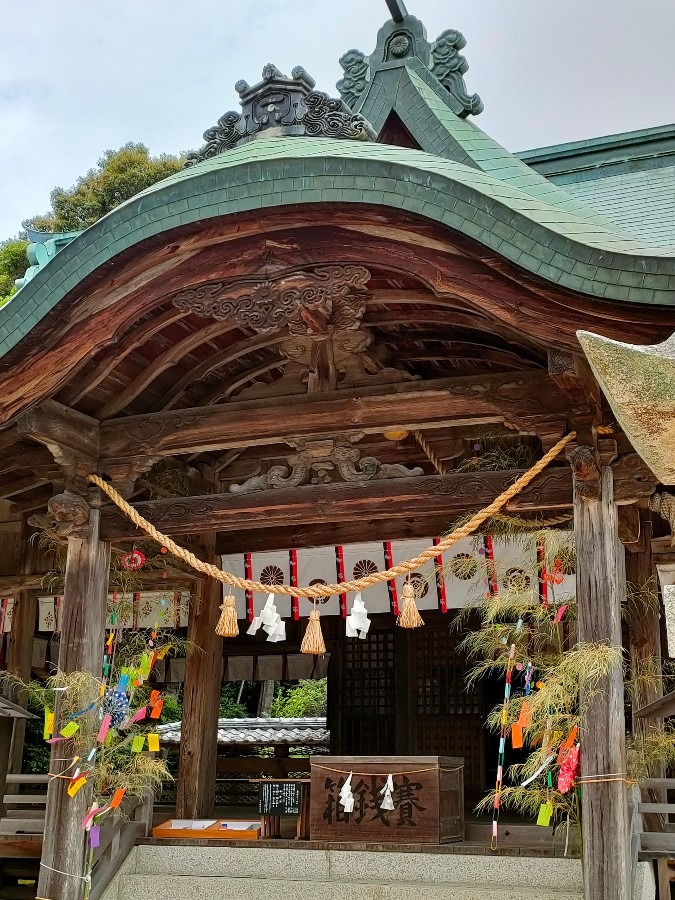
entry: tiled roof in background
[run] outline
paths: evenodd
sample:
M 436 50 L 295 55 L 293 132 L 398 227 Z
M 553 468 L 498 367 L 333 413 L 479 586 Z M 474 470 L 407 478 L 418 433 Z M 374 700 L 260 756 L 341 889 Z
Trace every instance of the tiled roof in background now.
M 265 718 L 222 718 L 218 720 L 218 744 L 227 744 L 270 745 L 275 744 L 298 745 L 327 745 L 331 739 L 325 717 L 307 718 Z M 160 726 L 156 729 L 162 743 L 179 743 L 181 735 L 181 723 L 177 722 Z

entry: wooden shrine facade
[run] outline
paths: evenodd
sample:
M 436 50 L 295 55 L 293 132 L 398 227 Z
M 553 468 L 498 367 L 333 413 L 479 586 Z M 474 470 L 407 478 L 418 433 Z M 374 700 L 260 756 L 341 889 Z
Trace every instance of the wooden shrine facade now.
M 0 504 L 0 593 L 16 599 L 7 668 L 29 675 L 37 579 L 51 565 L 28 538 L 38 529 L 66 542 L 59 670 L 100 672 L 111 557 L 142 536 L 87 480 L 92 472 L 108 479 L 152 525 L 215 565 L 226 554 L 440 535 L 460 516 L 487 505 L 565 434 L 576 431 L 576 442 L 507 506 L 520 517 L 573 517 L 579 553 L 577 576 L 579 640 L 621 644 L 621 606 L 628 578 L 641 586 L 652 576 L 651 535 L 667 529 L 648 509 L 658 482 L 620 431 L 603 432 L 613 419 L 577 342 L 579 328 L 637 343 L 661 341 L 675 329 L 674 261 L 619 234 L 465 121 L 482 104 L 464 90 L 462 56 L 450 74 L 439 65 L 439 48 L 457 54 L 463 39 L 428 42 L 421 22 L 399 11 L 382 29 L 363 84 L 346 69 L 341 101 L 329 102 L 300 67 L 288 79 L 269 65 L 255 88 L 237 83 L 246 115 L 208 130 L 211 141 L 184 171 L 123 204 L 59 251 L 0 312 Z M 423 630 L 405 636 L 383 615 L 363 645 L 332 635 L 333 689 L 348 697 L 331 728 L 342 753 L 428 753 L 469 757 L 474 786 L 485 780 L 477 726 L 485 707 L 459 695 L 460 668 L 446 623 L 434 613 Z M 171 588 L 193 591 L 187 637 L 202 649 L 187 659 L 177 804 L 180 818 L 208 816 L 213 800 L 222 639 L 216 635 L 221 585 L 169 566 Z M 621 836 L 627 829 L 624 785 L 609 781 L 584 793 L 584 848 L 587 897 L 624 900 L 628 863 Z M 71 801 L 57 778 L 49 786 L 42 896 L 77 897 L 73 884 L 53 870 L 82 870 L 84 791 Z M 583 772 L 625 772 L 623 681 L 617 672 L 595 699 L 584 726 Z M 634 660 L 660 647 L 659 613 L 643 609 L 630 653 Z M 476 445 L 491 435 L 506 452 L 491 471 L 476 464 Z M 363 674 L 375 668 L 387 678 L 368 721 Z M 283 96 L 291 105 L 264 119 L 262 102 Z M 298 652 L 299 626 L 281 649 Z M 490 170 L 474 149 L 492 147 Z

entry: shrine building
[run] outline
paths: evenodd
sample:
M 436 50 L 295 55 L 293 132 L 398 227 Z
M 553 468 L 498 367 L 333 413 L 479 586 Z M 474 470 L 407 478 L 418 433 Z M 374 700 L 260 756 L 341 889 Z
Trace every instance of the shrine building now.
M 148 683 L 159 692 L 183 691 L 182 722 L 164 718 L 156 733 L 177 774 L 161 791 L 176 821 L 215 820 L 219 809 L 256 800 L 258 779 L 301 788 L 267 788 L 272 805 L 294 801 L 307 821 L 291 834 L 270 813 L 257 844 L 151 836 L 152 813 L 139 804 L 115 825 L 87 871 L 85 791 L 69 799 L 60 742 L 37 788 L 22 763 L 27 700 L 12 693 L 0 713 L 0 865 L 42 858 L 37 896 L 51 900 L 97 899 L 158 898 L 182 875 L 181 895 L 235 896 L 234 876 L 268 879 L 267 897 L 288 891 L 340 890 L 339 879 L 386 888 L 396 900 L 414 883 L 433 900 L 464 897 L 625 899 L 653 897 L 652 867 L 664 893 L 675 845 L 667 827 L 667 771 L 636 786 L 627 773 L 625 736 L 663 727 L 664 663 L 675 651 L 667 628 L 675 569 L 667 475 L 652 463 L 600 386 L 626 374 L 620 364 L 601 371 L 585 357 L 578 331 L 633 345 L 656 345 L 675 332 L 675 124 L 513 154 L 480 130 L 480 73 L 467 73 L 464 36 L 451 28 L 433 39 L 400 0 L 386 0 L 390 13 L 370 52 L 346 51 L 335 98 L 302 69 L 251 66 L 180 171 L 123 203 L 84 232 L 29 236 L 27 272 L 16 295 L 0 311 L 0 667 L 25 680 L 82 671 L 100 676 L 107 632 L 168 629 L 194 649 L 154 660 Z M 619 665 L 580 717 L 583 833 L 503 813 L 499 842 L 490 817 L 472 810 L 501 780 L 505 749 L 485 720 L 504 695 L 503 675 L 466 682 L 474 661 L 463 638 L 478 622 L 465 608 L 518 584 L 546 606 L 555 590 L 565 642 L 617 647 L 634 673 L 647 658 L 657 674 L 627 697 Z M 326 719 L 218 719 L 222 682 L 265 684 L 327 678 Z M 306 598 L 301 589 L 354 582 L 412 561 L 502 494 L 553 449 L 553 459 L 498 510 L 525 531 L 517 544 L 499 530 L 469 534 L 428 561 L 362 588 Z M 90 476 L 97 476 L 159 533 L 215 567 L 267 590 L 225 586 L 159 546 Z M 576 558 L 553 576 L 546 568 L 546 530 L 576 545 Z M 645 435 L 670 425 L 665 413 L 636 398 Z M 217 633 L 224 597 L 232 594 L 239 634 Z M 410 584 L 423 626 L 399 627 Z M 627 586 L 655 585 L 656 602 L 626 601 Z M 319 618 L 324 652 L 308 652 L 307 634 Z M 340 795 L 350 772 L 357 806 L 352 815 Z M 527 668 L 514 669 L 513 691 L 524 691 Z M 571 604 L 578 610 L 574 627 L 563 619 Z M 658 438 L 665 460 L 673 448 Z

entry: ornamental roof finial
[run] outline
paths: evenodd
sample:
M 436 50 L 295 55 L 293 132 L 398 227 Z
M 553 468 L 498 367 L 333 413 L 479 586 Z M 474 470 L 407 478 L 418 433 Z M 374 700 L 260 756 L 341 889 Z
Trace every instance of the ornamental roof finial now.
M 386 0 L 386 2 L 394 22 L 400 23 L 408 14 L 403 0 Z

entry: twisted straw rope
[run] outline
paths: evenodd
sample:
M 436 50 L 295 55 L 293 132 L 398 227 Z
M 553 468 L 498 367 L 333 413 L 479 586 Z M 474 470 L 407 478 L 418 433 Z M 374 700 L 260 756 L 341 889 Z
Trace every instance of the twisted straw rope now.
M 383 571 L 376 572 L 358 579 L 341 583 L 301 587 L 295 587 L 283 584 L 272 586 L 275 593 L 317 600 L 338 594 L 362 591 L 376 584 L 391 580 L 401 575 L 411 572 L 440 555 L 462 539 L 469 536 L 489 518 L 499 511 L 541 473 L 576 436 L 576 432 L 571 432 L 553 446 L 546 454 L 489 505 L 475 514 L 469 521 L 446 536 L 436 545 L 428 548 L 418 556 Z M 232 587 L 262 593 L 270 593 L 271 586 L 261 582 L 241 578 L 203 561 L 159 531 L 136 511 L 114 488 L 100 477 L 92 473 L 88 480 L 98 486 L 127 517 L 140 529 L 196 570 Z M 605 429 L 598 428 L 598 433 L 608 433 Z
M 432 464 L 437 473 L 442 476 L 447 474 L 447 469 L 442 461 L 433 450 L 429 443 L 421 431 L 417 430 L 412 433 L 413 435 L 419 445 Z

